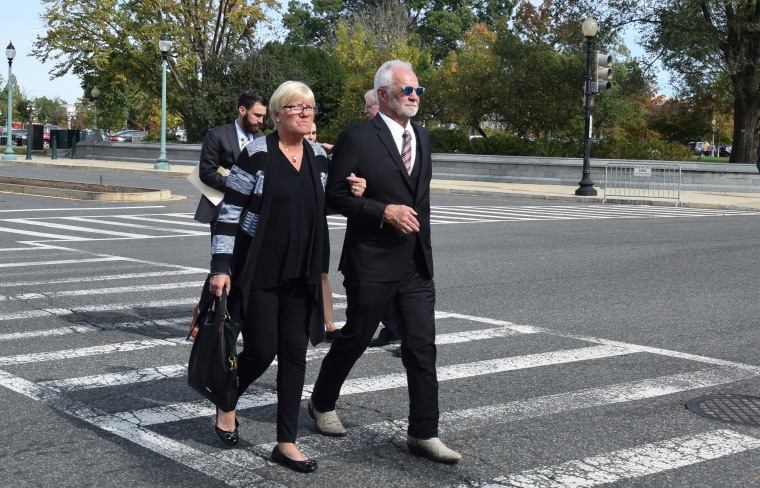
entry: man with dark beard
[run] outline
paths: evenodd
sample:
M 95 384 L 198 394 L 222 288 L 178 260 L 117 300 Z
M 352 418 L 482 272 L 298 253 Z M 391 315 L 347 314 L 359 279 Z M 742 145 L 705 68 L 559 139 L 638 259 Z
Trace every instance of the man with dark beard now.
M 213 128 L 207 133 L 202 146 L 198 170 L 200 179 L 204 184 L 224 193 L 226 186 L 226 176 L 243 148 L 256 137 L 262 137 L 259 131 L 264 121 L 268 100 L 257 90 L 253 89 L 242 92 L 238 99 L 236 120 L 231 123 Z M 216 204 L 210 201 L 206 196 L 202 195 L 194 217 L 196 221 L 210 224 L 212 235 L 221 206 L 221 200 Z
M 256 89 L 241 92 L 237 104 L 237 118 L 231 123 L 213 128 L 207 133 L 202 146 L 198 168 L 198 176 L 202 183 L 224 194 L 226 187 L 227 175 L 241 152 L 254 138 L 263 137 L 259 132 L 266 116 L 267 98 Z M 216 203 L 202 194 L 194 218 L 198 222 L 209 223 L 212 239 L 222 203 L 221 196 Z M 212 298 L 209 288 L 209 274 L 202 289 L 199 303 L 194 309 L 188 338 L 195 337 L 199 325 L 202 321 Z

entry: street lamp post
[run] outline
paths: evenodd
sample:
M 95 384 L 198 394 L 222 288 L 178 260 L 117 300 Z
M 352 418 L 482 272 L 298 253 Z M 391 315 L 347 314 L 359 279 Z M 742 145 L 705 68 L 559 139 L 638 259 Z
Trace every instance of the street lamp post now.
M 93 142 L 100 142 L 100 135 L 97 124 L 97 102 L 101 92 L 97 86 L 94 86 L 91 91 L 91 95 L 93 99 L 94 103 L 94 108 L 93 127 L 94 133 L 93 138 Z
M 715 151 L 715 135 L 716 123 L 716 119 L 713 117 L 711 121 L 712 131 L 712 132 L 711 153 L 714 158 L 716 156 Z
M 12 62 L 15 56 L 16 51 L 11 41 L 5 51 L 8 60 L 9 68 L 8 82 L 7 86 L 8 90 L 7 126 L 6 150 L 2 160 L 16 160 L 16 157 L 13 151 L 11 139 L 12 129 Z
M 29 101 L 27 107 L 27 112 L 29 115 L 29 122 L 27 128 L 27 133 L 26 156 L 26 160 L 31 160 L 33 129 L 33 124 L 34 102 Z
M 598 28 L 597 23 L 591 14 L 582 22 L 582 30 L 587 42 L 586 80 L 585 85 L 585 110 L 584 133 L 583 137 L 584 143 L 584 153 L 582 175 L 582 179 L 579 183 L 579 188 L 576 189 L 575 194 L 581 196 L 596 196 L 597 192 L 593 185 L 590 174 L 590 148 L 591 114 L 593 105 L 594 95 L 592 88 L 592 68 L 593 44 Z
M 169 170 L 170 168 L 166 155 L 166 77 L 167 57 L 172 47 L 172 42 L 165 32 L 161 37 L 158 45 L 162 55 L 162 95 L 161 118 L 160 149 L 160 154 L 153 168 L 161 170 Z

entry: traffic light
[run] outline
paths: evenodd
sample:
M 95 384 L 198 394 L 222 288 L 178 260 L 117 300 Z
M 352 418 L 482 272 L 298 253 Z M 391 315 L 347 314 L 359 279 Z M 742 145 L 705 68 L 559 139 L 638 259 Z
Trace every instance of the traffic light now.
M 610 89 L 611 89 L 611 82 L 608 80 L 612 79 L 612 70 L 611 66 L 613 61 L 612 55 L 596 52 L 596 64 L 594 88 L 594 93 L 601 93 Z

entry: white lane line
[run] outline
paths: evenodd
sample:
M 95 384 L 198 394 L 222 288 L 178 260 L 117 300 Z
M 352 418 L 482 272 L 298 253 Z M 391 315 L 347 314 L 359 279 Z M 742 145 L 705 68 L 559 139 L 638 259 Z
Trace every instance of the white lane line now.
M 760 439 L 740 434 L 730 430 L 724 429 L 694 435 L 674 438 L 563 463 L 558 465 L 533 469 L 494 479 L 492 483 L 483 484 L 478 486 L 491 488 L 502 487 L 589 487 L 648 476 L 760 448 Z
M 123 261 L 129 261 L 129 259 L 127 258 L 115 256 L 100 258 L 80 259 L 54 260 L 50 261 L 32 261 L 22 262 L 0 263 L 0 268 L 23 267 L 56 265 L 65 264 L 73 264 L 90 263 L 94 262 L 98 263 L 102 262 Z
M 190 268 L 188 269 L 169 271 L 164 271 L 137 273 L 129 273 L 113 275 L 95 276 L 88 276 L 85 281 L 89 282 L 137 279 L 141 279 L 159 277 L 178 276 L 192 274 L 208 274 L 207 270 Z M 0 282 L 0 288 L 15 288 L 21 286 L 39 286 L 72 283 L 81 283 L 84 279 L 81 277 L 66 278 L 37 281 L 5 282 Z M 123 258 L 120 260 L 131 261 L 131 259 Z
M 89 240 L 89 238 L 79 237 L 75 237 L 68 235 L 54 234 L 37 232 L 26 229 L 20 229 L 4 227 L 0 227 L 0 231 L 8 233 L 20 234 L 25 236 L 32 237 L 38 237 L 58 240 L 77 241 L 82 241 Z
M 642 380 L 574 392 L 551 395 L 500 404 L 442 412 L 439 429 L 444 433 L 460 432 L 482 428 L 484 424 L 491 426 L 575 411 L 583 409 L 652 398 L 736 381 L 755 376 L 743 370 L 715 368 L 694 373 L 685 373 Z M 365 449 L 369 446 L 391 442 L 402 442 L 406 439 L 407 420 L 403 418 L 351 427 L 351 418 L 341 415 L 348 426 L 348 436 L 339 441 L 317 434 L 299 436 L 298 445 L 306 455 L 319 458 L 339 456 L 343 452 Z M 257 451 L 273 448 L 270 444 L 257 445 Z M 206 415 L 214 415 L 210 409 Z
M 198 227 L 206 229 L 208 232 L 209 228 L 208 224 L 206 224 L 194 221 L 188 222 L 184 222 L 173 220 L 169 220 L 152 217 L 142 216 L 138 216 L 131 215 L 127 216 L 118 216 L 118 218 L 134 220 L 167 224 L 194 227 Z M 160 213 L 158 216 L 162 216 Z
M 105 312 L 138 308 L 160 308 L 193 305 L 197 305 L 199 299 L 195 298 L 185 298 L 183 299 L 168 300 L 139 303 L 109 304 L 78 307 L 74 307 L 70 309 L 56 308 L 33 310 L 15 313 L 9 313 L 2 316 L 3 321 L 33 318 L 46 317 L 51 315 L 62 316 L 80 313 Z
M 82 348 L 64 350 L 42 353 L 34 353 L 11 356 L 0 357 L 0 366 L 4 366 L 44 362 L 95 356 L 107 354 L 127 352 L 158 347 L 183 345 L 190 344 L 183 338 L 175 338 L 173 339 L 157 339 L 133 341 Z
M 139 292 L 154 291 L 171 290 L 187 288 L 197 288 L 200 290 L 206 281 L 194 281 L 192 282 L 170 283 L 164 283 L 153 285 L 130 286 L 92 289 L 70 290 L 54 292 L 32 293 L 28 293 L 11 296 L 4 296 L 0 295 L 0 301 L 29 300 L 44 298 L 54 298 L 84 296 L 91 296 L 111 294 L 118 294 Z
M 455 431 L 471 429 L 484 425 L 493 425 L 558 414 L 582 409 L 649 399 L 692 390 L 711 387 L 757 377 L 760 373 L 736 368 L 713 368 L 699 371 L 662 376 L 571 392 L 543 396 L 517 401 L 441 413 L 441 426 L 447 430 Z
M 59 219 L 76 221 L 97 224 L 152 230 L 168 231 L 172 232 L 183 233 L 188 232 L 183 229 L 168 228 L 167 226 L 155 226 L 142 224 L 138 224 L 113 220 L 103 220 L 102 218 L 88 217 L 61 217 Z M 168 224 L 182 226 L 193 225 L 186 222 L 178 222 L 167 220 L 154 220 L 152 221 Z M 125 216 L 111 216 L 110 219 L 126 219 L 131 217 Z M 196 224 L 200 226 L 205 226 L 205 224 Z
M 34 213 L 47 212 L 66 212 L 70 211 L 73 212 L 106 211 L 139 210 L 165 208 L 165 205 L 155 205 L 151 206 L 141 206 L 119 207 L 104 207 L 64 208 L 43 208 L 21 209 L 0 210 L 0 213 L 11 213 L 30 212 Z M 114 216 L 118 216 L 118 214 L 114 214 Z M 1 221 L 7 219 L 0 219 Z
M 588 348 L 584 348 L 492 360 L 438 367 L 438 381 L 443 381 L 473 377 L 523 369 L 618 356 L 630 353 L 630 350 L 617 347 L 596 346 Z M 143 426 L 158 423 L 194 418 L 200 412 L 205 412 L 201 405 L 207 404 L 204 400 L 195 401 L 123 412 L 125 420 L 131 419 Z M 341 396 L 388 390 L 406 386 L 406 372 L 346 380 L 341 390 Z M 269 392 L 245 393 L 239 400 L 238 409 L 250 408 L 274 404 L 276 400 L 276 394 Z M 314 385 L 304 385 L 303 399 L 309 397 Z
M 110 387 L 135 384 L 139 383 L 173 378 L 185 375 L 187 369 L 185 365 L 171 365 L 148 368 L 122 373 L 116 373 L 100 375 L 71 378 L 38 382 L 38 385 L 58 391 L 69 391 L 84 390 L 105 387 Z
M 177 364 L 153 368 L 100 375 L 96 375 L 41 382 L 39 384 L 61 391 L 69 391 L 132 384 L 163 378 L 173 378 L 186 374 L 186 364 Z M 479 340 L 485 340 L 511 336 L 519 333 L 505 327 L 439 335 L 436 339 L 437 344 L 445 344 L 464 343 Z M 319 348 L 307 350 L 307 362 L 321 360 L 327 353 L 330 348 Z M 29 338 L 36 333 L 0 334 L 0 341 L 6 338 L 3 336 L 15 336 L 12 338 Z M 387 348 L 370 348 L 365 351 L 365 355 L 386 353 Z M 82 327 L 67 333 L 80 332 L 95 332 L 99 330 L 94 327 Z M 187 323 L 189 318 L 176 319 L 176 322 Z M 135 327 L 148 325 L 142 322 L 135 324 Z M 118 328 L 117 324 L 112 324 L 108 328 Z M 151 321 L 149 325 L 156 325 L 156 321 Z M 273 365 L 278 364 L 275 359 Z M 74 329 L 73 326 L 66 329 Z M 61 329 L 52 330 L 56 332 Z
M 283 488 L 279 484 L 265 479 L 255 474 L 252 470 L 265 464 L 263 459 L 256 465 L 228 462 L 216 453 L 206 453 L 193 448 L 185 443 L 179 442 L 108 414 L 82 402 L 76 401 L 4 371 L 0 371 L 0 385 L 34 400 L 40 401 L 52 408 L 111 433 L 194 470 L 216 479 L 227 485 L 245 487 L 252 486 L 270 488 Z
M 79 333 L 85 333 L 100 332 L 106 330 L 133 329 L 164 326 L 173 326 L 182 325 L 189 326 L 190 318 L 189 312 L 187 317 L 181 317 L 170 319 L 160 319 L 128 322 L 101 324 L 81 325 L 65 327 L 58 327 L 51 329 L 47 329 L 32 331 L 0 334 L 0 341 L 36 339 L 54 336 L 58 336 Z
M 137 234 L 91 228 L 87 227 L 58 224 L 50 222 L 37 221 L 30 219 L 6 219 L 7 222 L 19 223 L 19 224 L 40 226 L 55 229 L 67 230 L 86 233 L 132 238 L 144 238 L 150 236 L 143 234 Z

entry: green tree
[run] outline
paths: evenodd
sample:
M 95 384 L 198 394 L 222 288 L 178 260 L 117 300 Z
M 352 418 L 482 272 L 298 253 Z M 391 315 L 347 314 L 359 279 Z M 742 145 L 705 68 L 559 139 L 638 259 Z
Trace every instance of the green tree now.
M 499 94 L 502 88 L 501 79 L 501 61 L 494 49 L 497 34 L 481 24 L 475 24 L 465 36 L 461 47 L 449 53 L 444 59 L 437 71 L 437 75 L 431 88 L 429 98 L 435 100 L 439 109 L 436 113 L 440 122 L 447 123 L 454 123 L 473 128 L 481 134 L 485 135 L 480 123 L 488 116 L 500 113 L 501 101 Z
M 387 12 L 397 8 L 404 10 L 411 22 L 409 34 L 416 35 L 420 41 L 419 47 L 431 53 L 433 63 L 438 63 L 456 46 L 466 32 L 477 22 L 488 24 L 510 15 L 515 4 L 513 0 L 495 0 L 491 1 L 477 0 L 405 0 L 401 2 L 386 0 L 314 0 L 311 5 L 304 2 L 293 2 L 289 4 L 288 12 L 283 15 L 283 23 L 289 31 L 287 41 L 292 43 L 322 46 L 330 39 L 334 28 L 340 21 L 349 21 L 366 11 L 373 9 L 378 13 Z M 374 17 L 373 22 L 385 22 L 382 16 Z
M 126 114 L 127 125 L 150 125 L 144 114 L 155 114 L 161 91 L 161 57 L 158 47 L 159 37 L 165 32 L 174 40 L 174 46 L 169 61 L 167 96 L 170 111 L 178 113 L 185 121 L 189 136 L 206 126 L 203 115 L 196 110 L 195 103 L 206 98 L 215 81 L 228 75 L 227 67 L 219 60 L 254 50 L 256 26 L 267 21 L 264 9 L 276 9 L 279 4 L 274 0 L 262 0 L 253 4 L 243 0 L 214 0 L 201 4 L 192 0 L 167 1 L 163 0 L 105 0 L 96 2 L 92 0 L 42 0 L 46 7 L 41 16 L 48 29 L 44 35 L 36 37 L 33 54 L 42 61 L 53 60 L 57 63 L 51 74 L 56 77 L 71 72 L 90 82 L 96 81 L 102 91 L 124 94 L 132 110 Z M 82 87 L 88 91 L 92 85 Z
M 563 0 L 552 6 L 559 11 L 573 11 L 580 17 L 585 12 L 595 12 L 600 26 L 604 25 L 614 29 L 632 25 L 639 27 L 640 39 L 648 52 L 674 74 L 674 85 L 680 88 L 679 97 L 690 98 L 710 92 L 704 88 L 712 86 L 722 78 L 729 80 L 728 93 L 733 99 L 733 150 L 729 162 L 754 163 L 757 159 L 756 152 L 760 119 L 760 3 L 752 1 L 747 2 L 690 0 L 665 0 L 661 2 L 631 2 L 627 0 L 615 0 L 602 4 L 585 0 Z M 710 105 L 717 101 L 710 94 L 695 103 Z

